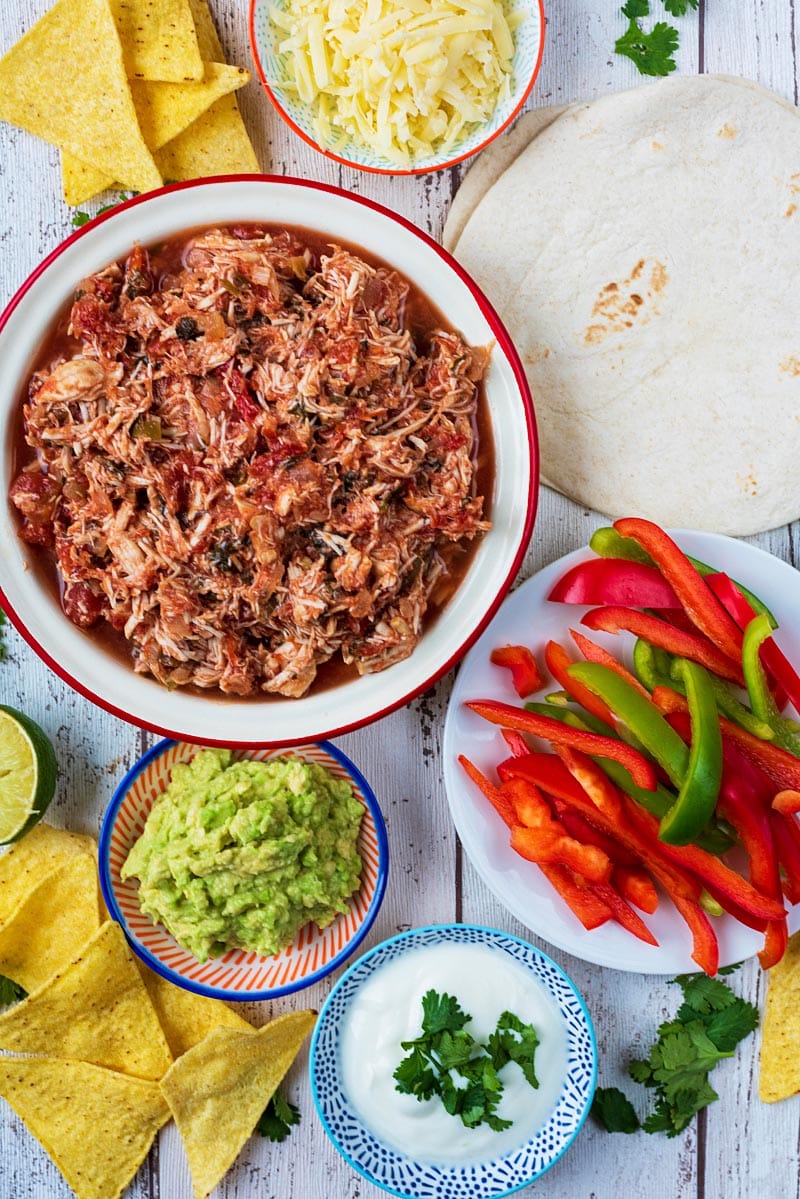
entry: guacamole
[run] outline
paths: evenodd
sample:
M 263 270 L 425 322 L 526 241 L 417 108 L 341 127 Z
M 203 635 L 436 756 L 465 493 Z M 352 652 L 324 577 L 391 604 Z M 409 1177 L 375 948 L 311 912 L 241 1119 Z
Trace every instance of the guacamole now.
M 270 956 L 291 943 L 300 928 L 311 920 L 322 928 L 347 909 L 346 900 L 359 889 L 362 863 L 356 846 L 364 807 L 348 784 L 320 765 L 289 758 L 233 761 L 229 750 L 203 749 L 187 764 L 174 766 L 169 785 L 151 809 L 142 835 L 133 846 L 121 870 L 122 879 L 138 878 L 141 910 L 167 927 L 179 943 L 202 962 L 236 946 Z

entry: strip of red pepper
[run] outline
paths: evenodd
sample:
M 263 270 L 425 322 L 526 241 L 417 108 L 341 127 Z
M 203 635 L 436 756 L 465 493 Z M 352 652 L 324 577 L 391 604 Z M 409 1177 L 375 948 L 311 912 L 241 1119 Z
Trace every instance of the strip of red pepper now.
M 800 714 L 800 676 L 772 638 L 762 644 L 760 651 L 760 658 L 770 678 L 774 697 L 778 708 L 782 710 L 788 698 Z M 756 614 L 755 610 L 729 577 L 722 573 L 707 576 L 706 582 L 743 631 Z
M 581 605 L 618 604 L 642 608 L 678 608 L 680 603 L 675 591 L 655 567 L 626 559 L 594 558 L 578 564 L 562 575 L 547 597 L 549 601 Z
M 704 666 L 716 674 L 741 686 L 744 682 L 740 661 L 741 654 L 735 662 L 705 637 L 695 633 L 688 633 L 665 621 L 637 610 L 620 607 L 608 606 L 591 610 L 582 617 L 581 623 L 591 629 L 614 633 L 628 631 L 669 652 L 689 659 Z
M 490 656 L 491 663 L 499 667 L 508 669 L 511 674 L 513 686 L 520 698 L 525 699 L 542 687 L 543 683 L 534 655 L 528 647 L 520 645 L 507 645 L 493 650 Z
M 615 657 L 604 648 L 574 629 L 569 629 L 570 634 L 577 647 L 585 659 L 606 666 L 611 669 L 632 686 L 646 699 L 650 698 L 649 693 L 632 673 L 625 668 Z
M 627 769 L 634 781 L 645 790 L 654 790 L 658 781 L 654 765 L 637 750 L 623 742 L 597 734 L 572 728 L 553 718 L 547 717 L 494 700 L 477 700 L 466 703 L 468 708 L 491 723 L 545 739 L 556 745 L 563 745 L 617 761 Z
M 718 813 L 736 829 L 748 858 L 750 882 L 759 890 L 777 900 L 782 896 L 778 859 L 768 812 L 764 807 L 761 789 L 753 785 L 747 759 L 734 746 L 728 745 L 723 753 L 723 769 L 717 804 Z M 758 954 L 762 969 L 768 969 L 783 957 L 789 937 L 785 916 L 782 920 L 770 921 L 766 926 L 764 949 Z M 685 713 L 672 713 L 667 718 L 670 724 L 688 744 L 691 738 L 691 722 Z
M 626 901 L 639 908 L 647 914 L 653 914 L 657 909 L 659 901 L 656 889 L 649 875 L 642 867 L 619 865 L 615 865 L 612 876 L 612 885 L 616 887 Z
M 742 637 L 741 630 L 719 601 L 690 561 L 670 536 L 654 522 L 638 518 L 624 518 L 614 522 L 614 528 L 623 536 L 632 538 L 647 551 L 663 575 L 675 591 L 688 615 L 699 630 L 706 635 L 719 650 L 730 659 L 738 661 L 740 657 Z
M 509 828 L 513 828 L 516 823 L 516 814 L 510 800 L 467 758 L 463 755 L 459 755 L 458 761 L 467 774 L 494 808 Z

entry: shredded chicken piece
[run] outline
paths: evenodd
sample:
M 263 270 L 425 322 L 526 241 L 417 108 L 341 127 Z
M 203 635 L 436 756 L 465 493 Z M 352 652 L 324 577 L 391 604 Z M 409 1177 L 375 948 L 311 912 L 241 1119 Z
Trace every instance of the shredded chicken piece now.
M 459 546 L 489 528 L 475 484 L 475 420 L 478 386 L 489 356 L 449 330 L 431 330 L 423 351 L 404 322 L 410 286 L 399 275 L 338 246 L 319 256 L 296 230 L 267 231 L 251 227 L 209 229 L 186 242 L 178 272 L 161 274 L 142 247 L 82 283 L 70 312 L 72 350 L 33 375 L 24 412 L 26 441 L 35 455 L 13 482 L 9 496 L 21 514 L 21 537 L 54 550 L 67 616 L 84 628 L 106 620 L 129 641 L 134 667 L 170 687 L 192 685 L 238 695 L 268 692 L 301 697 L 313 683 L 319 666 L 338 653 L 362 673 L 381 670 L 409 656 L 418 641 L 433 588 L 446 568 L 445 546 Z

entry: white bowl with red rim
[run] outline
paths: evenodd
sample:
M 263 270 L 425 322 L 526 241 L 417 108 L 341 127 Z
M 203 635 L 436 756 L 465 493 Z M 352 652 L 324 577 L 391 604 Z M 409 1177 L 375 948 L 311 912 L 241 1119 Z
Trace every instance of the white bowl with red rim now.
M 472 346 L 494 344 L 484 387 L 494 443 L 495 475 L 490 515 L 493 526 L 480 542 L 462 582 L 439 618 L 428 626 L 412 656 L 391 668 L 295 699 L 271 697 L 262 701 L 167 689 L 111 653 L 65 617 L 54 589 L 46 586 L 34 566 L 31 549 L 17 535 L 11 504 L 0 527 L 0 604 L 35 651 L 66 683 L 114 715 L 177 740 L 241 747 L 296 744 L 333 736 L 373 721 L 403 705 L 432 685 L 460 659 L 499 607 L 520 566 L 533 526 L 538 492 L 539 456 L 533 405 L 521 362 L 506 330 L 482 292 L 450 255 L 410 222 L 375 203 L 325 184 L 267 176 L 235 176 L 179 184 L 133 199 L 84 226 L 47 257 L 15 295 L 0 318 L 0 431 L 3 447 L 0 488 L 5 496 L 13 479 L 13 448 L 17 411 L 41 343 L 81 279 L 126 255 L 136 242 L 147 246 L 201 227 L 251 222 L 300 226 L 355 245 L 393 265 L 423 292 Z
M 135 841 L 141 836 L 149 812 L 169 783 L 173 766 L 190 761 L 199 751 L 197 744 L 164 740 L 150 749 L 127 774 L 117 788 L 105 814 L 99 842 L 99 867 L 101 890 L 110 915 L 121 924 L 131 948 L 151 969 L 176 984 L 207 997 L 241 1001 L 275 999 L 320 981 L 346 961 L 366 936 L 381 906 L 388 876 L 388 841 L 382 813 L 372 789 L 352 761 L 336 747 L 327 743 L 306 744 L 290 751 L 290 756 L 317 763 L 352 786 L 355 797 L 365 806 L 357 845 L 362 861 L 361 888 L 349 902 L 349 910 L 320 931 L 313 923 L 303 927 L 291 945 L 271 958 L 236 948 L 204 963 L 180 946 L 168 931 L 140 910 L 137 879 L 122 880 L 120 871 Z M 246 757 L 261 761 L 285 755 L 280 749 L 265 749 L 233 754 L 235 758 Z

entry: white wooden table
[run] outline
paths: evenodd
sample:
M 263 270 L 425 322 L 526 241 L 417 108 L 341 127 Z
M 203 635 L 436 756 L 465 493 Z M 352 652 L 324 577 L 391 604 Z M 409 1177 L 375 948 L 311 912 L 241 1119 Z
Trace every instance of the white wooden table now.
M 670 1141 L 660 1136 L 610 1136 L 588 1122 L 571 1151 L 539 1183 L 522 1193 L 544 1199 L 640 1199 L 796 1199 L 800 1194 L 800 1099 L 769 1107 L 756 1098 L 756 1039 L 752 1038 L 712 1078 L 720 1097 L 684 1135 Z M 450 820 L 441 779 L 440 737 L 451 681 L 448 677 L 406 709 L 339 741 L 372 782 L 387 818 L 392 858 L 388 895 L 365 947 L 413 925 L 456 919 L 495 926 L 525 937 L 529 934 L 494 901 L 462 853 Z M 74 829 L 95 832 L 117 780 L 153 740 L 149 734 L 111 717 L 72 692 L 47 670 L 13 631 L 7 631 L 9 661 L 0 666 L 0 700 L 20 706 L 42 724 L 56 744 L 62 776 L 51 818 Z M 793 0 L 700 0 L 700 11 L 681 20 L 680 71 L 721 72 L 751 77 L 797 103 L 800 14 Z M 376 1199 L 383 1193 L 360 1178 L 340 1159 L 317 1122 L 308 1089 L 305 1055 L 290 1074 L 287 1090 L 303 1111 L 302 1124 L 281 1147 L 253 1138 L 215 1194 L 230 1199 Z M 4 304 L 42 257 L 71 231 L 71 214 L 61 200 L 57 150 L 15 129 L 0 124 L 0 299 Z M 640 83 L 632 64 L 612 52 L 624 24 L 616 0 L 549 0 L 545 57 L 530 106 L 568 103 Z M 238 95 L 264 170 L 333 182 L 379 200 L 438 237 L 461 168 L 422 178 L 385 178 L 336 167 L 288 132 L 254 81 Z M 646 1051 L 658 1024 L 676 1008 L 677 991 L 660 978 L 631 975 L 594 966 L 554 951 L 587 999 L 598 1033 L 601 1083 L 625 1085 L 624 1062 Z M 57 1169 L 3 1104 L 0 1113 L 0 1199 L 61 1199 L 70 1193 Z M 583 543 L 601 519 L 543 488 L 535 531 L 519 580 Z M 167 1128 L 128 1193 L 131 1199 L 191 1199 L 191 1185 L 177 1132 Z M 211 0 L 230 61 L 252 66 L 246 32 L 246 0 Z M 0 49 L 4 50 L 47 9 L 49 0 L 5 0 L 0 9 Z M 752 540 L 794 564 L 800 552 L 798 524 Z M 280 1011 L 324 1001 L 330 981 L 309 992 L 259 1008 L 259 1023 Z M 758 1003 L 764 988 L 756 963 L 748 963 L 733 983 Z

